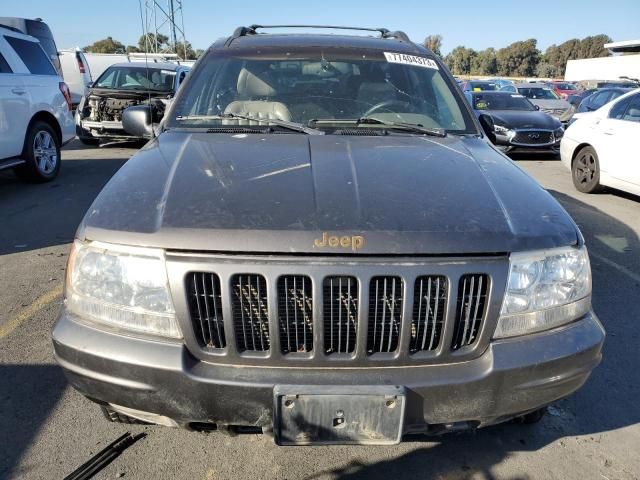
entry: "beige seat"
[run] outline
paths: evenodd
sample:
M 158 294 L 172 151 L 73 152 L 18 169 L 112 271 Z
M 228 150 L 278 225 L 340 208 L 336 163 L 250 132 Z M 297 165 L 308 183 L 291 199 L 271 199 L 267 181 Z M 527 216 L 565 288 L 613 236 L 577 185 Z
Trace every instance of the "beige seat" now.
M 249 116 L 262 119 L 274 119 L 287 121 L 291 121 L 291 114 L 286 105 L 280 102 L 268 100 L 277 93 L 274 87 L 275 83 L 266 70 L 256 74 L 243 67 L 238 77 L 237 88 L 238 95 L 248 99 L 232 101 L 226 108 L 224 112 L 233 114 Z M 248 125 L 260 124 L 254 121 L 241 120 L 233 124 Z

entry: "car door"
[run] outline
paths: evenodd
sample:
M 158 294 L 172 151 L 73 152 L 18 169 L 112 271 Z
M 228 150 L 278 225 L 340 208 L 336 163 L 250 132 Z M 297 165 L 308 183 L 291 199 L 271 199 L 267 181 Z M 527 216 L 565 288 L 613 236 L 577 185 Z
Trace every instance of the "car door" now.
M 0 34 L 0 160 L 20 155 L 23 148 L 26 129 L 30 119 L 31 108 L 29 95 L 24 83 L 20 70 L 23 66 L 16 63 L 15 55 L 6 42 L 4 35 Z
M 598 138 L 596 148 L 600 161 L 601 170 L 617 180 L 640 187 L 640 92 L 630 96 L 624 97 L 613 104 L 609 110 L 608 115 L 600 120 L 597 125 Z

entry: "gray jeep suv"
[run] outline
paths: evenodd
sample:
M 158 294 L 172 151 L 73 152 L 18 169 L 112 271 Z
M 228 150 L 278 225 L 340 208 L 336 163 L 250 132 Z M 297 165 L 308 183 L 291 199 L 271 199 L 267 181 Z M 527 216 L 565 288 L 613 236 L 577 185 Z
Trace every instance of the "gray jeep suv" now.
M 270 433 L 278 444 L 366 443 L 390 445 L 405 435 L 481 427 L 517 417 L 530 422 L 540 418 L 545 406 L 577 390 L 600 361 L 605 332 L 591 308 L 591 273 L 584 240 L 573 220 L 547 192 L 490 144 L 491 119 L 475 119 L 448 70 L 438 58 L 400 33 L 377 29 L 374 36 L 256 33 L 264 27 L 241 27 L 230 37 L 217 42 L 200 59 L 164 117 L 159 135 L 129 160 L 100 193 L 80 225 L 69 260 L 64 307 L 52 334 L 56 357 L 74 387 L 101 406 L 111 420 L 140 421 L 194 429 Z M 133 133 L 153 131 L 147 106 L 132 106 L 123 112 L 123 126 Z

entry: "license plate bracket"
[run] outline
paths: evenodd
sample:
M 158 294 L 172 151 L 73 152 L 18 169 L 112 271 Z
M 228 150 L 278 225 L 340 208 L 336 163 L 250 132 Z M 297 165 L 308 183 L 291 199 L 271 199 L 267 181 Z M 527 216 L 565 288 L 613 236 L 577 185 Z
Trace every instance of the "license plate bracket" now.
M 371 387 L 345 387 L 333 388 L 301 386 L 278 386 L 274 391 L 274 431 L 276 444 L 281 445 L 351 444 L 384 445 L 396 444 L 400 442 L 403 429 L 406 397 L 404 388 L 395 386 Z

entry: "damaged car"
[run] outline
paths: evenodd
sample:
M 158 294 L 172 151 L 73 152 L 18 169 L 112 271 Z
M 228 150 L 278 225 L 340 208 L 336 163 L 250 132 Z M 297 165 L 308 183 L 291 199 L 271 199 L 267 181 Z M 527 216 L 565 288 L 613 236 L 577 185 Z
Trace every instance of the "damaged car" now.
M 280 445 L 357 444 L 393 445 L 407 436 L 478 428 L 514 419 L 529 423 L 541 420 L 546 406 L 579 390 L 601 359 L 605 332 L 591 306 L 591 271 L 584 236 L 560 203 L 488 141 L 490 118 L 476 119 L 442 59 L 402 33 L 377 28 L 350 35 L 266 33 L 267 27 L 250 26 L 214 43 L 200 59 L 166 113 L 157 134 L 114 175 L 95 200 L 77 230 L 67 268 L 64 306 L 52 333 L 55 356 L 72 386 L 101 407 L 111 421 L 139 421 L 200 431 L 268 434 Z M 133 133 L 148 129 L 151 123 L 146 105 L 126 108 L 122 120 Z
M 137 136 L 126 132 L 122 123 L 123 111 L 127 108 L 140 105 L 148 106 L 153 127 L 161 121 L 166 109 L 189 72 L 190 67 L 171 63 L 156 63 L 130 62 L 115 64 L 106 69 L 95 82 L 89 85 L 88 94 L 81 99 L 75 115 L 76 133 L 81 142 L 88 145 L 96 145 L 102 140 L 145 140 L 151 137 L 150 131 Z

